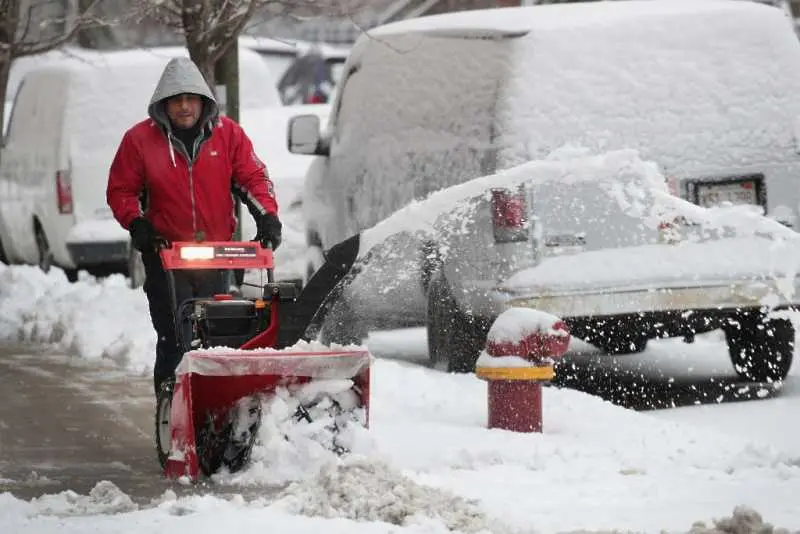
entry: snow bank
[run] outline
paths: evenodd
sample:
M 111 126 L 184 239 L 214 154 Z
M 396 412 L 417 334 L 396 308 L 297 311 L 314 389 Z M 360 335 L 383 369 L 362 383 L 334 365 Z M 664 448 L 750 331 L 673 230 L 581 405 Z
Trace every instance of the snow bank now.
M 0 264 L 0 338 L 8 342 L 24 341 L 53 344 L 60 350 L 91 360 L 109 359 L 136 372 L 144 372 L 151 369 L 155 355 L 155 334 L 150 323 L 149 309 L 143 291 L 128 289 L 126 279 L 118 275 L 99 280 L 86 275 L 74 284 L 68 283 L 64 272 L 56 268 L 46 274 L 35 266 L 7 266 Z
M 326 467 L 314 478 L 292 485 L 283 492 L 282 497 L 276 506 L 291 513 L 330 518 L 345 518 L 358 521 L 381 522 L 402 526 L 428 523 L 432 518 L 441 521 L 449 530 L 461 532 L 492 532 L 498 534 L 509 530 L 498 522 L 489 519 L 476 502 L 467 500 L 452 493 L 421 485 L 404 476 L 397 470 L 385 464 L 361 458 L 357 458 L 340 465 Z
M 770 523 L 765 522 L 760 514 L 754 510 L 744 506 L 737 506 L 734 510 L 732 516 L 713 520 L 713 527 L 708 527 L 705 522 L 697 522 L 693 524 L 689 534 L 789 534 L 789 530 L 787 529 L 773 527 Z
M 101 481 L 85 496 L 70 490 L 54 495 L 47 495 L 34 499 L 32 503 L 39 514 L 65 517 L 70 516 L 77 516 L 93 514 L 115 514 L 134 511 L 140 507 L 126 494 L 110 481 Z

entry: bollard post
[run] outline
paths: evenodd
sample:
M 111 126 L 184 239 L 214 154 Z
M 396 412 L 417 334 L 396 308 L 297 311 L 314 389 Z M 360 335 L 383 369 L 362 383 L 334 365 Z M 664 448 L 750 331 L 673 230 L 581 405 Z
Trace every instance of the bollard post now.
M 476 362 L 476 375 L 487 382 L 488 427 L 520 432 L 542 432 L 542 384 L 554 378 L 554 364 L 567 350 L 570 337 L 566 324 L 556 316 L 528 308 L 512 308 L 507 310 L 496 319 L 489 331 L 485 348 Z

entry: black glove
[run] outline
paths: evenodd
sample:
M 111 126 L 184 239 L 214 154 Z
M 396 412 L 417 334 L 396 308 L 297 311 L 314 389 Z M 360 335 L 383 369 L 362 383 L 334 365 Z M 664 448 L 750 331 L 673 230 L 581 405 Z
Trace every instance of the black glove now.
M 271 244 L 273 250 L 277 249 L 282 240 L 281 233 L 282 225 L 277 216 L 271 213 L 268 213 L 261 216 L 257 222 L 258 231 L 255 240 L 259 241 L 263 247 L 267 247 Z
M 145 217 L 137 217 L 129 224 L 129 232 L 131 236 L 132 246 L 136 249 L 143 252 L 143 251 L 154 248 L 157 242 L 157 234 L 151 223 Z

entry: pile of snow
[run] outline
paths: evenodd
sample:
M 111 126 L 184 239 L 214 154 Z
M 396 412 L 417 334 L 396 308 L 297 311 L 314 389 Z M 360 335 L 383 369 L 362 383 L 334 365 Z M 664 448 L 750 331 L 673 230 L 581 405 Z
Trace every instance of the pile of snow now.
M 291 513 L 330 518 L 343 518 L 364 522 L 381 522 L 401 526 L 429 523 L 431 519 L 440 520 L 449 530 L 467 533 L 472 532 L 492 532 L 496 534 L 508 531 L 507 527 L 488 518 L 477 502 L 467 500 L 453 493 L 418 484 L 388 465 L 362 458 L 355 458 L 340 465 L 328 465 L 315 477 L 292 485 L 283 492 L 282 499 L 275 505 Z
M 111 482 L 101 481 L 85 496 L 69 490 L 56 495 L 46 495 L 33 500 L 38 513 L 44 515 L 63 516 L 61 517 L 95 514 L 116 514 L 134 511 L 140 507 L 126 494 Z
M 324 467 L 338 464 L 342 452 L 357 454 L 368 454 L 374 450 L 374 444 L 365 427 L 366 414 L 352 388 L 353 383 L 349 380 L 318 380 L 293 390 L 282 387 L 276 389 L 275 395 L 264 400 L 262 404 L 262 417 L 256 444 L 253 449 L 249 468 L 245 472 L 233 474 L 223 472 L 213 476 L 218 483 L 238 485 L 279 485 L 311 478 Z M 302 404 L 310 421 L 299 416 L 298 410 Z
M 156 335 L 151 325 L 148 305 L 143 292 L 129 289 L 125 278 L 117 274 L 100 280 L 86 275 L 71 285 L 62 270 L 55 268 L 46 274 L 34 266 L 6 266 L 0 263 L 0 339 L 13 342 L 22 341 L 52 344 L 64 352 L 92 360 L 108 359 L 137 372 L 144 372 L 152 369 L 155 352 Z
M 781 528 L 775 528 L 769 523 L 765 522 L 760 514 L 754 510 L 744 506 L 737 506 L 734 510 L 732 516 L 713 520 L 713 527 L 709 527 L 703 522 L 698 522 L 692 525 L 692 527 L 689 534 L 789 534 L 789 530 Z

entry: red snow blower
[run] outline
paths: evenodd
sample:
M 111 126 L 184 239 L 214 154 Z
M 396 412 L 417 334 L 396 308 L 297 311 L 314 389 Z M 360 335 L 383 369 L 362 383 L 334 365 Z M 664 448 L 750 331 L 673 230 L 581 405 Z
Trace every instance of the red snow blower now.
M 231 473 L 241 469 L 248 463 L 260 427 L 262 402 L 281 391 L 319 390 L 328 395 L 324 400 L 330 416 L 335 418 L 347 411 L 361 410 L 360 424 L 369 425 L 370 354 L 365 350 L 310 350 L 299 344 L 287 347 L 280 339 L 281 324 L 299 298 L 295 284 L 273 282 L 273 251 L 255 242 L 175 242 L 161 246 L 159 252 L 170 286 L 176 331 L 183 354 L 174 377 L 163 384 L 157 398 L 155 440 L 160 463 L 167 477 L 197 480 L 201 471 L 208 477 L 224 465 Z M 267 279 L 259 297 L 251 298 L 225 294 L 176 302 L 174 272 L 181 269 L 266 269 Z M 293 417 L 298 421 L 311 422 L 310 408 L 321 403 L 320 397 L 305 395 Z M 335 391 L 319 386 L 326 383 L 336 383 Z M 341 393 L 347 393 L 347 402 L 342 401 Z

